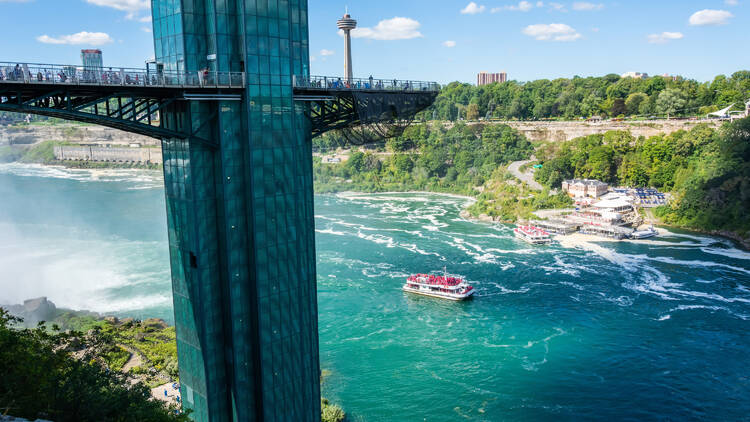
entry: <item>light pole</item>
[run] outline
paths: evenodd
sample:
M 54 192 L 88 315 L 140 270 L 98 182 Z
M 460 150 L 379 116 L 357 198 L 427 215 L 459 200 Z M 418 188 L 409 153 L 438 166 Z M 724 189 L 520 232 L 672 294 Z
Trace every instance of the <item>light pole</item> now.
M 345 41 L 345 77 L 347 82 L 351 82 L 353 78 L 352 60 L 351 53 L 351 30 L 355 29 L 357 25 L 357 21 L 351 18 L 347 11 L 343 17 L 337 21 L 337 26 L 339 29 L 344 31 Z

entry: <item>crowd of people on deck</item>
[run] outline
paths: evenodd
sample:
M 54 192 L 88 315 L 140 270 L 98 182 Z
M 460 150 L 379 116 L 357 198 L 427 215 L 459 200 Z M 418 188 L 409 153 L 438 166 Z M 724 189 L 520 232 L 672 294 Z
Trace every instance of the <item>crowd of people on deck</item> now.
M 367 79 L 362 79 L 350 80 L 339 78 L 315 78 L 308 80 L 295 80 L 295 86 L 302 87 L 337 89 L 370 90 L 398 90 L 409 91 L 415 88 L 414 84 L 408 81 L 400 81 L 396 80 L 390 81 L 376 80 L 371 76 Z M 416 89 L 427 90 L 426 85 Z
M 433 285 L 456 286 L 462 283 L 463 281 L 462 279 L 453 277 L 446 277 L 427 274 L 418 274 L 409 277 L 408 281 L 412 282 L 416 282 L 429 284 Z

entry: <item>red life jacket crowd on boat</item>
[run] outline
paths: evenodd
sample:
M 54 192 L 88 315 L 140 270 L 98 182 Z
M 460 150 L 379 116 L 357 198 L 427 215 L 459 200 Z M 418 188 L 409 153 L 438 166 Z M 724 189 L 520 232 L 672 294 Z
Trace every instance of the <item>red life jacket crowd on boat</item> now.
M 443 286 L 457 286 L 463 282 L 463 280 L 458 278 L 452 277 L 447 277 L 433 275 L 423 274 L 415 274 L 417 275 L 410 276 L 407 280 L 411 282 Z
M 520 226 L 516 229 L 528 235 L 533 236 L 549 236 L 549 233 L 542 229 L 534 226 Z

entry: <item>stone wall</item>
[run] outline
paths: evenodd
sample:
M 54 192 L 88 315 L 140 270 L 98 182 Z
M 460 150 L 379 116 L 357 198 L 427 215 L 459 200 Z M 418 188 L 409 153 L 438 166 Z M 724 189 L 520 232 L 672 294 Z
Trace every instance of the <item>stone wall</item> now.
M 36 125 L 4 127 L 0 125 L 0 144 L 32 144 L 44 141 L 56 141 L 95 144 L 129 145 L 135 143 L 146 146 L 160 146 L 160 141 L 157 139 L 118 130 L 102 126 L 90 125 L 58 124 L 54 125 Z
M 615 122 L 611 121 L 595 122 L 571 121 L 553 121 L 549 122 L 543 121 L 505 121 L 492 123 L 507 124 L 525 135 L 531 141 L 543 141 L 558 142 L 570 140 L 579 137 L 603 133 L 614 130 L 623 131 L 628 131 L 635 137 L 642 136 L 649 137 L 661 134 L 669 134 L 681 130 L 689 130 L 698 124 L 706 123 L 717 128 L 723 123 L 715 120 L 708 121 L 686 120 L 655 120 L 644 122 Z
M 59 160 L 94 161 L 117 162 L 131 162 L 147 164 L 162 164 L 162 153 L 161 148 L 132 148 L 110 147 L 86 146 L 54 146 L 55 159 Z

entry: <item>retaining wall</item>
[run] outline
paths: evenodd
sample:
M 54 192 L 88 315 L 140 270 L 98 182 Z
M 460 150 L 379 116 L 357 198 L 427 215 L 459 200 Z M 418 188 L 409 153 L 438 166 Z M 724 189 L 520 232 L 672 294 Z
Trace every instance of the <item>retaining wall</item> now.
M 55 159 L 60 160 L 93 161 L 116 162 L 131 162 L 147 164 L 162 164 L 162 153 L 161 148 L 130 148 L 108 147 L 84 146 L 55 146 L 54 151 Z

